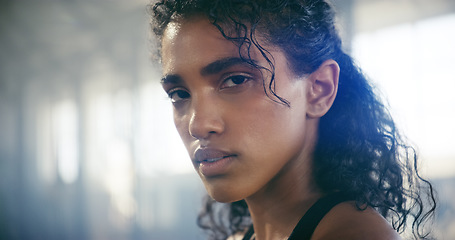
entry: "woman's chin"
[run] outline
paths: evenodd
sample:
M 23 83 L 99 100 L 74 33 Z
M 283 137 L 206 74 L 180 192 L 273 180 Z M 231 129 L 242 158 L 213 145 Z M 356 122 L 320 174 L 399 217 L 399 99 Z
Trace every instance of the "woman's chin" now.
M 210 197 L 216 201 L 218 202 L 225 203 L 229 203 L 239 201 L 245 198 L 240 194 L 236 194 L 230 191 L 219 189 L 211 189 L 207 188 L 207 191 Z

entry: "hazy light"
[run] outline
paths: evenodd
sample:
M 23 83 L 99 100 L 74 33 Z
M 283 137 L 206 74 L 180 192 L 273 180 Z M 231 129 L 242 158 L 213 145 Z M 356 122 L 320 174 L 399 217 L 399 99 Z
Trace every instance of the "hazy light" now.
M 128 219 L 134 216 L 136 209 L 136 203 L 133 197 L 134 177 L 133 158 L 130 143 L 132 122 L 131 97 L 127 91 L 119 92 L 117 96 L 110 94 L 97 94 L 89 98 L 89 113 L 87 138 L 90 146 L 88 164 L 91 177 L 99 180 L 110 197 L 111 210 L 120 215 L 124 219 Z M 111 220 L 121 225 L 122 221 L 113 217 Z
M 132 164 L 131 152 L 126 142 L 125 142 L 120 139 L 110 142 L 106 151 L 106 165 L 104 169 L 104 184 L 111 197 L 111 201 L 112 207 L 124 217 L 126 218 L 130 218 L 135 214 L 136 204 L 132 195 L 134 184 L 134 176 Z
M 137 169 L 138 173 L 144 176 L 157 176 L 163 174 L 170 175 L 190 172 L 194 171 L 189 157 L 175 128 L 172 117 L 172 106 L 158 83 L 149 83 L 141 87 L 139 103 L 141 116 L 138 125 L 139 130 L 137 133 L 138 143 L 136 156 L 138 156 Z
M 55 145 L 56 145 L 58 171 L 59 175 L 63 181 L 68 184 L 72 183 L 77 179 L 79 172 L 79 156 L 78 152 L 79 150 L 78 135 L 77 112 L 76 106 L 74 102 L 69 100 L 65 100 L 56 105 L 53 112 L 53 121 Z
M 53 144 L 55 135 L 52 133 L 56 130 L 52 122 L 55 121 L 55 116 L 52 116 L 52 109 L 50 105 L 49 101 L 43 101 L 37 105 L 37 109 L 39 109 L 37 120 L 37 134 L 36 147 L 38 163 L 39 172 L 43 180 L 48 184 L 53 184 L 57 176 L 57 167 L 54 148 L 56 144 Z
M 455 14 L 447 16 L 396 26 L 372 32 L 366 32 L 355 36 L 353 45 L 354 55 L 363 69 L 381 88 L 390 102 L 392 113 L 405 134 L 417 145 L 425 166 L 428 175 L 434 177 L 444 177 L 455 176 L 455 151 L 453 137 L 455 133 L 455 96 L 453 92 L 455 88 L 455 76 L 452 72 L 455 58 Z

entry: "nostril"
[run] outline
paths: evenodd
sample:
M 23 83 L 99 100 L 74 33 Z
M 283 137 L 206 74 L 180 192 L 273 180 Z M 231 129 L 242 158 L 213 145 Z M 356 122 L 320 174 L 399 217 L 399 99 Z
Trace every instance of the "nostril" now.
M 197 139 L 206 139 L 213 135 L 221 134 L 224 130 L 224 124 L 222 120 L 214 114 L 209 114 L 211 115 L 203 115 L 193 116 L 193 117 L 190 121 L 189 127 L 189 131 L 190 135 Z
M 189 125 L 189 133 L 195 138 L 200 140 L 209 138 L 212 135 L 217 135 L 221 134 L 224 130 L 224 121 L 223 116 L 219 109 L 212 99 L 205 98 L 205 99 L 194 97 L 192 103 L 192 108 L 189 113 L 190 114 Z

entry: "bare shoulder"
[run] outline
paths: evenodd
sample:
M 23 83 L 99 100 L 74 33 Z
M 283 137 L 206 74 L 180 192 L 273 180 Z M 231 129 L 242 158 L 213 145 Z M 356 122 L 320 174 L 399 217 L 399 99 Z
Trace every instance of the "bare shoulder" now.
M 316 228 L 312 237 L 313 240 L 340 239 L 348 239 L 352 240 L 361 239 L 386 240 L 396 240 L 401 238 L 397 232 L 391 227 L 390 223 L 381 216 L 378 212 L 371 208 L 368 208 L 362 211 L 358 210 L 353 202 L 346 202 L 337 205 L 323 218 L 317 228 Z

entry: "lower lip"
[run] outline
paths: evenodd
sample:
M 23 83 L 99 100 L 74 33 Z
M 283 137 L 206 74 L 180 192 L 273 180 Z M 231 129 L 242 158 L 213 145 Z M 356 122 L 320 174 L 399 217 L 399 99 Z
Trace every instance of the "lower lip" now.
M 199 164 L 199 169 L 200 173 L 206 177 L 213 177 L 221 175 L 227 172 L 227 167 L 228 167 L 232 161 L 234 156 L 231 156 L 224 158 L 214 162 L 210 162 L 204 161 Z

